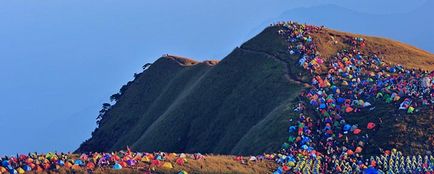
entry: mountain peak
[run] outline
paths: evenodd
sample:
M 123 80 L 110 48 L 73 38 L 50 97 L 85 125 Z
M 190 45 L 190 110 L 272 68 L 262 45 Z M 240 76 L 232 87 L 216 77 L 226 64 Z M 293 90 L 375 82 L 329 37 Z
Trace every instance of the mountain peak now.
M 266 29 L 232 52 L 221 61 L 209 61 L 199 62 L 189 58 L 166 54 L 156 61 L 159 66 L 152 66 L 148 69 L 121 92 L 122 96 L 103 116 L 99 126 L 92 134 L 92 138 L 83 143 L 77 151 L 108 151 L 121 149 L 129 145 L 137 150 L 150 151 L 191 152 L 232 154 L 257 154 L 265 152 L 276 152 L 287 138 L 288 116 L 295 116 L 291 107 L 297 104 L 301 93 L 310 87 L 305 84 L 311 84 L 312 80 L 311 74 L 299 65 L 300 56 L 291 53 L 289 48 L 304 47 L 297 41 L 290 44 L 287 39 L 292 39 L 278 33 L 285 26 L 275 25 Z M 362 38 L 366 44 L 359 50 L 364 53 L 348 51 L 360 55 L 369 55 L 378 54 L 387 64 L 399 64 L 408 67 L 432 70 L 434 62 L 433 54 L 402 43 L 382 38 L 336 31 L 331 29 L 323 28 L 308 34 L 318 53 L 318 59 L 331 59 L 344 49 L 353 49 L 351 41 Z M 409 135 L 414 132 L 397 131 L 393 126 L 400 126 L 401 122 L 395 123 L 393 113 L 387 112 L 392 108 L 387 105 L 368 114 L 384 116 L 384 121 L 391 123 L 384 126 L 381 131 L 388 133 L 395 131 L 401 134 Z M 404 138 L 394 141 L 393 137 L 384 138 L 377 136 L 374 144 L 394 142 L 403 143 Z M 429 113 L 419 118 L 426 119 L 432 117 Z M 423 140 L 426 135 L 414 136 Z M 428 124 L 428 132 L 434 131 Z M 410 128 L 417 124 L 410 124 Z M 418 149 L 424 150 L 425 146 Z
M 191 66 L 199 64 L 205 64 L 211 66 L 213 66 L 219 63 L 219 60 L 206 60 L 201 62 L 197 61 L 192 58 L 189 58 L 181 56 L 168 54 L 163 54 L 165 55 L 162 55 L 161 59 L 164 59 L 173 61 L 182 66 Z

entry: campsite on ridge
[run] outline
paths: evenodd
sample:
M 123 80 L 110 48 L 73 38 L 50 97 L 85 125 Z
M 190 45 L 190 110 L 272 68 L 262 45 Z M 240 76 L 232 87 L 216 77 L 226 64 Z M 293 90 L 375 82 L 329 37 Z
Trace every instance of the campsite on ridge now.
M 246 155 L 271 154 L 278 152 L 274 158 L 282 166 L 273 172 L 282 173 L 289 171 L 332 172 L 359 172 L 363 170 L 400 171 L 430 170 L 434 145 L 433 108 L 433 85 L 434 55 L 430 53 L 405 44 L 387 39 L 335 31 L 327 28 L 287 22 L 272 25 L 253 38 L 237 48 L 221 61 L 210 61 L 198 62 L 191 59 L 173 55 L 164 55 L 140 73 L 117 94 L 116 104 L 107 107 L 99 121 L 99 127 L 92 133 L 92 137 L 81 145 L 77 152 L 108 151 L 120 150 L 129 145 L 134 149 L 140 151 L 155 151 Z M 379 160 L 396 158 L 401 162 L 412 155 L 425 155 L 424 159 L 391 168 Z M 323 154 L 338 155 L 329 158 Z M 416 167 L 426 163 L 426 167 Z M 342 161 L 335 161 L 338 156 Z
M 271 173 L 275 174 L 300 173 L 434 173 L 434 54 L 400 42 L 388 39 L 338 31 L 322 26 L 316 26 L 289 21 L 273 23 L 257 35 L 238 47 L 221 60 L 196 61 L 192 58 L 168 54 L 164 54 L 154 62 L 142 65 L 142 72 L 134 74 L 134 79 L 123 86 L 104 103 L 96 118 L 97 125 L 90 138 L 86 140 L 73 152 L 56 152 L 20 154 L 0 157 L 0 174 L 33 173 L 173 173 L 181 174 L 196 173 Z

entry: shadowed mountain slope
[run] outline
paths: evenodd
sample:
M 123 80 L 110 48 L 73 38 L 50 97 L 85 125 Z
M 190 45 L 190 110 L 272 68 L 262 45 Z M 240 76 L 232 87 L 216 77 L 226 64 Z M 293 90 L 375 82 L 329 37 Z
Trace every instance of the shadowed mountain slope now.
M 266 152 L 272 152 L 278 150 L 287 137 L 288 118 L 292 115 L 292 107 L 301 91 L 309 86 L 310 78 L 297 64 L 298 58 L 289 54 L 287 42 L 278 34 L 279 27 L 275 26 L 268 28 L 238 48 L 234 49 L 230 54 L 220 61 L 211 61 L 199 62 L 177 56 L 166 55 L 160 58 L 131 82 L 116 103 L 104 115 L 98 128 L 92 133 L 92 137 L 84 142 L 77 151 L 108 151 L 121 149 L 130 146 L 135 150 L 148 151 L 193 152 L 231 154 L 256 154 Z M 368 46 L 362 51 L 382 53 L 385 61 L 391 63 L 399 63 L 405 66 L 430 70 L 434 69 L 434 55 L 405 44 L 381 38 L 363 36 L 366 40 Z M 332 56 L 338 50 L 346 47 L 345 38 L 350 37 L 361 36 L 327 29 L 314 34 L 314 42 L 318 44 L 318 49 L 324 57 Z M 396 130 L 388 126 L 387 130 Z M 332 35 L 336 42 L 332 43 Z M 389 143 L 388 139 L 383 142 Z

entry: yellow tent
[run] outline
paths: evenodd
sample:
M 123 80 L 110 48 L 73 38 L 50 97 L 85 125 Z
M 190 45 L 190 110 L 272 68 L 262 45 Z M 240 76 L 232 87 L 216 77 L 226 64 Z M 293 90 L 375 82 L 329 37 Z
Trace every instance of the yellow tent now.
M 347 81 L 343 81 L 342 84 L 342 85 L 347 86 L 348 84 L 348 82 Z
M 150 160 L 147 156 L 144 157 L 140 160 L 143 162 L 148 162 L 146 163 L 150 162 Z
M 170 162 L 166 162 L 161 166 L 164 168 L 168 169 L 172 169 L 173 167 L 173 166 Z
M 22 168 L 18 168 L 17 171 L 19 174 L 24 174 L 25 172 Z

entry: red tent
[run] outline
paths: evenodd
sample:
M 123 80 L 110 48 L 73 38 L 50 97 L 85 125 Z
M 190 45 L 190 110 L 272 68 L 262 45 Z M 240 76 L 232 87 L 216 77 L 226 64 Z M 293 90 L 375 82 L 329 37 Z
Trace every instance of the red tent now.
M 177 164 L 183 166 L 184 164 L 184 159 L 182 158 L 178 158 L 176 161 Z
M 375 123 L 371 122 L 370 122 L 367 124 L 367 128 L 370 129 L 376 128 L 374 127 L 376 126 Z
M 352 132 L 356 135 L 360 134 L 361 130 L 362 129 L 356 129 Z

